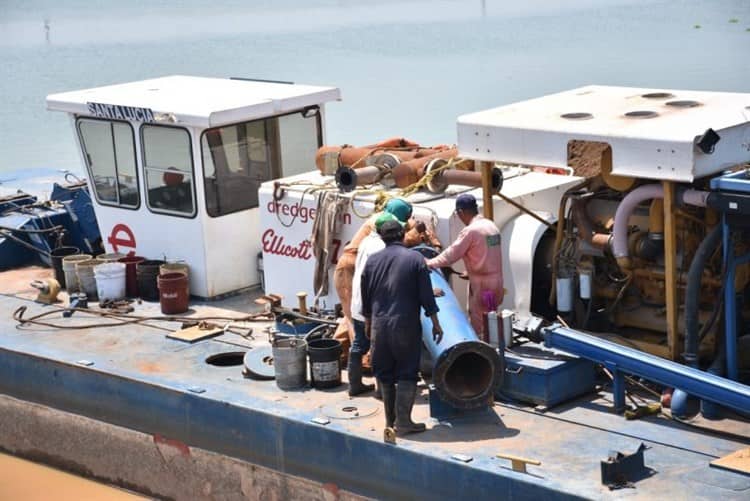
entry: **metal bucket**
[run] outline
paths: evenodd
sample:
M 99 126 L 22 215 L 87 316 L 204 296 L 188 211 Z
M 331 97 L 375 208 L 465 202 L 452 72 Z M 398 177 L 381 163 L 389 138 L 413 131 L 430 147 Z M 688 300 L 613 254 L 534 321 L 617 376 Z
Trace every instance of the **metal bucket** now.
M 100 254 L 94 258 L 101 263 L 114 263 L 118 262 L 120 258 L 126 257 L 123 253 L 112 253 Z
M 300 388 L 307 385 L 307 343 L 302 339 L 291 338 L 287 339 L 275 339 L 272 346 L 273 362 L 276 382 L 278 387 L 283 390 L 291 390 Z
M 310 361 L 312 386 L 315 388 L 331 388 L 341 385 L 341 371 L 340 358 L 342 350 L 341 344 L 338 340 L 332 339 L 316 339 L 309 342 L 308 350 Z
M 80 250 L 76 247 L 70 246 L 64 246 L 53 249 L 50 254 L 52 266 L 54 270 L 54 274 L 55 278 L 59 283 L 62 288 L 66 288 L 66 277 L 63 268 L 63 259 L 67 256 L 80 254 Z
M 76 273 L 76 263 L 84 261 L 91 260 L 92 256 L 88 254 L 76 254 L 74 255 L 65 256 L 62 261 L 62 269 L 65 276 L 65 284 L 67 292 L 70 294 L 80 291 L 80 286 L 77 274 Z

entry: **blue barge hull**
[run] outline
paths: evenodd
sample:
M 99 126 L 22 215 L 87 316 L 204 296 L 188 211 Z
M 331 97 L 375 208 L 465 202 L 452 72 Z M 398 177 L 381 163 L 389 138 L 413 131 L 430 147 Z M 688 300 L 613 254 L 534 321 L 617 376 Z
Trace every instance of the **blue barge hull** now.
M 654 418 L 631 422 L 610 413 L 611 395 L 591 395 L 543 414 L 513 405 L 494 406 L 491 411 L 433 425 L 426 433 L 400 439 L 395 447 L 382 442 L 383 410 L 354 419 L 335 419 L 329 412 L 347 404 L 366 408 L 374 406 L 371 397 L 348 399 L 344 387 L 327 391 L 282 392 L 273 382 L 248 380 L 241 376 L 241 367 L 218 367 L 206 364 L 205 359 L 218 353 L 243 351 L 267 345 L 259 327 L 253 340 L 230 334 L 189 345 L 163 336 L 177 324 L 154 322 L 161 329 L 136 325 L 104 329 L 58 330 L 40 327 L 17 328 L 10 314 L 20 306 L 29 306 L 27 316 L 47 309 L 12 291 L 0 296 L 0 384 L 0 393 L 144 433 L 251 463 L 282 474 L 306 478 L 357 495 L 380 498 L 485 499 L 547 499 L 621 497 L 628 496 L 746 499 L 750 491 L 750 477 L 709 467 L 709 461 L 748 446 L 746 441 L 706 434 L 672 421 Z M 642 441 L 649 446 L 644 460 L 654 473 L 633 485 L 635 489 L 611 491 L 599 482 L 599 464 L 612 449 L 632 453 Z M 499 452 L 541 460 L 542 464 L 525 474 L 512 471 L 508 463 L 495 457 Z M 194 309 L 226 314 L 244 310 L 249 301 L 244 297 Z M 415 405 L 416 418 L 427 418 L 426 390 Z M 158 314 L 156 304 L 137 305 L 137 314 Z M 736 435 L 750 436 L 748 423 L 735 424 Z M 72 316 L 70 326 L 91 321 L 80 314 Z M 328 417 L 329 425 L 316 424 L 313 418 Z M 457 454 L 472 458 L 466 463 L 452 458 Z M 154 492 L 154 486 L 141 486 L 143 491 Z M 0 448 L 7 441 L 0 430 Z M 30 451 L 10 450 L 22 456 Z

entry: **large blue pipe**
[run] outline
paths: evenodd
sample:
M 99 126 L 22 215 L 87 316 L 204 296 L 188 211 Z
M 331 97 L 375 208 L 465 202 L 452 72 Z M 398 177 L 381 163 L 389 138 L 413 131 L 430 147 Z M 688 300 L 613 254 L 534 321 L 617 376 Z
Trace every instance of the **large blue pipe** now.
M 661 358 L 558 325 L 554 325 L 543 329 L 546 345 L 604 364 L 614 371 L 637 375 L 654 382 L 667 386 L 679 388 L 691 395 L 728 407 L 743 413 L 750 413 L 750 387 L 746 385 Z M 616 380 L 615 385 L 615 400 L 624 403 L 624 388 L 619 388 Z
M 443 274 L 437 270 L 432 270 L 430 278 L 433 288 L 438 288 L 444 291 L 444 296 L 435 298 L 439 308 L 438 318 L 444 333 L 439 345 L 433 341 L 431 320 L 422 313 L 423 341 L 431 355 L 433 362 L 433 382 L 441 398 L 455 407 L 465 409 L 480 407 L 490 403 L 497 388 L 501 383 L 504 370 L 504 360 L 493 347 L 479 340 Z

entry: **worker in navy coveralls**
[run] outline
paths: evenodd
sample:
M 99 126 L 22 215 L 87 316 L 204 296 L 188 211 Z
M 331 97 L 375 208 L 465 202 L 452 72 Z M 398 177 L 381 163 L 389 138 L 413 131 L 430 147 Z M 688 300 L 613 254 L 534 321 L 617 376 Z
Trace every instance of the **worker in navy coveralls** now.
M 401 434 L 425 431 L 425 423 L 412 423 L 411 414 L 417 391 L 417 383 L 422 344 L 421 307 L 432 320 L 432 334 L 436 342 L 440 342 L 443 333 L 437 317 L 438 308 L 435 300 L 428 269 L 422 256 L 417 252 L 406 248 L 403 243 L 404 229 L 400 222 L 390 219 L 375 226 L 387 248 L 370 255 L 361 277 L 362 313 L 365 319 L 366 334 L 371 337 L 373 346 L 372 361 L 373 370 L 381 386 L 386 418 L 386 427 L 395 427 L 397 433 Z

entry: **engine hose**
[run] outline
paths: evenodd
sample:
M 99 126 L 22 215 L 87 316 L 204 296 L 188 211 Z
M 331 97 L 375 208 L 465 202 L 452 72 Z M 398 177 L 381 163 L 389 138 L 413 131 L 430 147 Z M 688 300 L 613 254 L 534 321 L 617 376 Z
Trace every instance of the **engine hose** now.
M 700 328 L 699 323 L 699 304 L 701 288 L 701 280 L 707 261 L 716 250 L 720 243 L 722 234 L 720 225 L 716 225 L 708 234 L 699 246 L 692 261 L 688 272 L 685 296 L 685 349 L 683 357 L 687 364 L 694 368 L 698 368 L 698 353 Z

